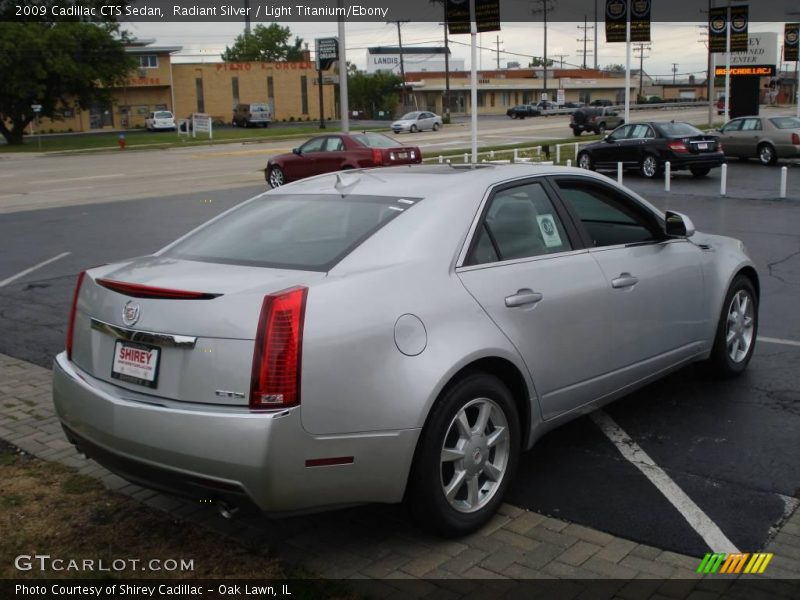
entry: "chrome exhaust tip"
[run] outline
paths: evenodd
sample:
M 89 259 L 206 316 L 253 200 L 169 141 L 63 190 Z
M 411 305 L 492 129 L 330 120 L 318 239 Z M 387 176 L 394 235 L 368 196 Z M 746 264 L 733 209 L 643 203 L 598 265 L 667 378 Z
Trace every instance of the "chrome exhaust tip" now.
M 218 513 L 227 520 L 230 520 L 236 517 L 239 512 L 239 508 L 224 501 L 217 501 L 217 507 Z

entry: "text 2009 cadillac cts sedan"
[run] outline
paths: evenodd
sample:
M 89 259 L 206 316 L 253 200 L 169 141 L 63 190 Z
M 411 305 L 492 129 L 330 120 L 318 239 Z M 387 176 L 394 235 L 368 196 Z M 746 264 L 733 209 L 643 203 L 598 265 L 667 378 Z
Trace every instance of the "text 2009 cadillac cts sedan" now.
M 625 188 L 586 170 L 516 165 L 467 168 L 439 165 L 357 171 L 316 177 L 273 190 L 237 206 L 155 254 L 89 270 L 79 276 L 69 321 L 66 349 L 55 361 L 54 400 L 67 436 L 82 451 L 128 479 L 150 487 L 272 513 L 306 511 L 358 503 L 407 501 L 429 527 L 450 535 L 466 533 L 486 522 L 501 501 L 522 451 L 530 448 L 544 432 L 691 362 L 703 361 L 723 376 L 742 373 L 751 357 L 757 334 L 759 283 L 755 268 L 738 240 L 696 233 L 687 216 L 659 211 Z

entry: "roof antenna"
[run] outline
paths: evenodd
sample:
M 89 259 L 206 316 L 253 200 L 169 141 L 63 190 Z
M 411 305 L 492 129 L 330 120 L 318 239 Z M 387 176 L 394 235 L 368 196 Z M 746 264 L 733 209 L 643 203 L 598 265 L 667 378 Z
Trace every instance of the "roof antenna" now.
M 344 193 L 345 190 L 352 187 L 356 185 L 360 180 L 359 176 L 356 174 L 351 174 L 344 171 L 340 171 L 336 173 L 336 178 L 337 180 L 334 187 L 341 192 Z

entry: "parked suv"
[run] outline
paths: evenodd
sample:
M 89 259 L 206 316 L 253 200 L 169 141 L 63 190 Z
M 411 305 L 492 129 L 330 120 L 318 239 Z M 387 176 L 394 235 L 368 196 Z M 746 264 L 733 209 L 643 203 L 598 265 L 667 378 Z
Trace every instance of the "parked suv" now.
M 272 117 L 271 108 L 269 104 L 265 103 L 242 103 L 235 106 L 233 114 L 232 125 L 244 127 L 257 126 L 268 127 Z
M 616 110 L 608 107 L 599 108 L 589 107 L 585 107 L 576 110 L 570 117 L 570 125 L 575 136 L 579 136 L 585 131 L 603 135 L 606 130 L 612 130 L 624 123 L 624 118 L 620 116 Z
M 176 126 L 174 115 L 171 111 L 163 110 L 150 112 L 148 117 L 145 120 L 146 129 L 150 131 L 167 130 L 174 130 Z

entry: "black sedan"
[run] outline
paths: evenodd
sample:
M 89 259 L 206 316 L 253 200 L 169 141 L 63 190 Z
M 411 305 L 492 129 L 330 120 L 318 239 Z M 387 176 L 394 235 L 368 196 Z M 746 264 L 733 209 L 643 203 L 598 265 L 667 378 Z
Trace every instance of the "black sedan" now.
M 529 104 L 522 104 L 509 108 L 506 113 L 511 119 L 523 119 L 527 117 L 532 117 L 539 116 L 541 113 L 540 109 L 535 105 Z
M 654 178 L 663 173 L 665 163 L 669 161 L 673 170 L 688 170 L 696 177 L 706 176 L 712 168 L 720 167 L 725 161 L 722 146 L 716 137 L 704 133 L 688 123 L 670 121 L 666 122 L 648 122 L 632 123 L 620 126 L 604 139 L 587 145 L 578 155 L 578 167 L 594 170 L 596 169 L 615 168 L 620 161 L 625 169 L 638 169 L 646 178 Z

